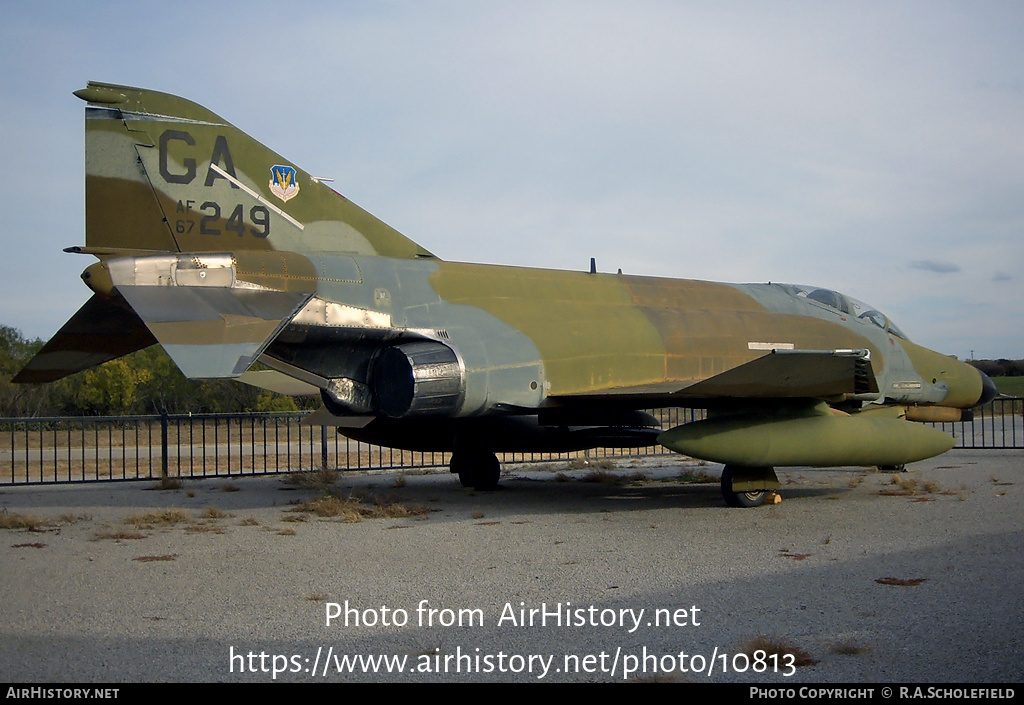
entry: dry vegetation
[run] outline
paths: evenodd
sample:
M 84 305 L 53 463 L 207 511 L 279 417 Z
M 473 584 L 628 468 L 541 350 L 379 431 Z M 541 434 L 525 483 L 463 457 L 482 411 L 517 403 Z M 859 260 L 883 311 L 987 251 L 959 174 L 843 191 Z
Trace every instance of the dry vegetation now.
M 829 653 L 840 655 L 863 655 L 871 652 L 871 648 L 852 641 L 844 641 L 837 641 L 829 647 Z
M 718 484 L 720 481 L 720 477 L 712 474 L 702 469 L 694 470 L 688 469 L 673 477 L 665 479 L 662 481 L 683 484 Z
M 919 585 L 927 580 L 927 578 L 914 578 L 910 579 L 891 577 L 884 577 L 875 580 L 877 583 L 886 585 L 899 586 L 915 586 Z
M 777 656 L 793 656 L 793 665 L 797 667 L 812 666 L 820 662 L 802 648 L 782 639 L 759 635 L 740 645 L 740 650 L 751 658 L 756 658 L 756 652 L 761 651 L 766 657 Z M 788 666 L 788 662 L 780 661 L 780 666 Z
M 186 510 L 178 508 L 171 508 L 128 515 L 122 520 L 124 524 L 132 526 L 138 529 L 153 529 L 159 526 L 173 526 L 179 523 L 188 523 L 193 520 L 192 515 Z
M 107 540 L 140 540 L 148 537 L 139 531 L 117 528 L 114 529 L 101 529 L 95 532 L 92 541 Z
M 595 470 L 588 473 L 580 479 L 581 482 L 617 485 L 631 484 L 645 481 L 649 478 L 644 474 L 639 472 L 624 474 L 619 474 L 605 470 Z
M 154 489 L 163 491 L 164 490 L 177 490 L 182 489 L 184 482 L 180 477 L 170 476 L 163 476 L 154 487 Z
M 432 510 L 424 505 L 408 504 L 388 498 L 350 494 L 345 497 L 329 494 L 299 504 L 287 511 L 314 515 L 346 523 L 358 522 L 368 518 L 403 518 L 426 515 Z
M 885 496 L 903 496 L 920 498 L 924 495 L 935 495 L 954 496 L 961 500 L 965 499 L 968 488 L 962 485 L 959 489 L 946 488 L 936 481 L 905 474 L 891 474 L 888 486 L 878 491 L 877 494 Z
M 33 515 L 16 512 L 10 513 L 5 510 L 0 515 L 0 529 L 18 529 L 37 530 L 43 527 L 47 527 L 56 526 L 55 522 Z

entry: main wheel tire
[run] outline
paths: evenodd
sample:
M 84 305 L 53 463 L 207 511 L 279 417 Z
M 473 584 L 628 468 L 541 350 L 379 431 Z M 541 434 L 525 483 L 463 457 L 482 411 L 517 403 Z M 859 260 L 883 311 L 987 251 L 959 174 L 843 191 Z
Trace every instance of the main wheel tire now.
M 495 454 L 485 451 L 453 453 L 450 463 L 450 471 L 458 475 L 461 483 L 465 487 L 471 487 L 478 490 L 492 490 L 497 487 L 500 477 L 500 463 Z
M 747 491 L 737 492 L 732 490 L 733 477 L 734 473 L 732 467 L 727 465 L 723 470 L 721 478 L 721 489 L 722 495 L 727 505 L 732 507 L 747 508 L 762 506 L 768 494 L 768 490 Z

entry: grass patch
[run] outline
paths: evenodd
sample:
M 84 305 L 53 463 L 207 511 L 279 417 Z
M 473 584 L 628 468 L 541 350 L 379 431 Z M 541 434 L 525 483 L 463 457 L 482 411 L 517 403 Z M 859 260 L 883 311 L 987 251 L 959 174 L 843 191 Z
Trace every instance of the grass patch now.
M 345 523 L 354 523 L 369 518 L 403 518 L 424 515 L 430 512 L 430 508 L 424 505 L 410 504 L 379 497 L 351 495 L 344 497 L 329 495 L 300 503 L 288 511 L 310 514 L 339 521 Z
M 570 461 L 567 466 L 567 470 L 580 470 L 590 468 L 597 470 L 612 470 L 616 468 L 614 460 L 605 458 L 605 459 L 592 460 L 584 458 L 577 458 Z
M 129 515 L 122 520 L 124 524 L 133 526 L 139 529 L 152 529 L 158 526 L 172 526 L 178 523 L 192 522 L 192 517 L 188 511 L 180 508 L 165 509 Z
M 11 513 L 4 511 L 0 516 L 0 529 L 24 529 L 33 530 L 40 527 L 55 526 L 54 522 L 39 517 L 35 515 L 15 512 Z
M 957 497 L 964 500 L 964 488 L 956 490 L 945 487 L 936 481 L 902 474 L 891 474 L 888 486 L 878 491 L 877 494 L 884 496 L 913 496 L 937 494 Z
M 178 490 L 183 488 L 184 484 L 182 479 L 178 477 L 166 476 L 160 479 L 154 487 L 155 490 Z
M 580 479 L 581 482 L 614 485 L 621 485 L 645 481 L 648 477 L 642 473 L 638 472 L 622 475 L 607 471 L 599 468 L 588 473 Z
M 992 379 L 998 391 L 1003 394 L 1010 396 L 1019 397 L 1024 396 L 1024 377 L 1020 376 L 1008 377 L 1010 376 L 1002 376 L 998 377 L 993 377 Z
M 141 556 L 131 559 L 140 562 L 154 562 L 171 561 L 176 560 L 179 554 L 170 554 L 168 555 Z
M 220 509 L 216 507 L 210 506 L 211 507 L 206 507 L 200 515 L 200 518 L 204 519 L 215 520 L 233 517 L 229 512 Z
M 669 482 L 683 484 L 718 484 L 720 481 L 720 477 L 711 474 L 703 470 L 685 470 L 673 477 L 664 479 L 663 482 Z
M 314 489 L 324 492 L 328 492 L 332 486 L 336 483 L 340 476 L 338 470 L 328 469 L 321 469 L 312 471 L 291 473 L 282 478 L 282 483 L 291 487 L 299 489 Z
M 103 529 L 94 533 L 92 541 L 107 540 L 140 540 L 148 537 L 139 531 L 135 531 L 126 529 Z

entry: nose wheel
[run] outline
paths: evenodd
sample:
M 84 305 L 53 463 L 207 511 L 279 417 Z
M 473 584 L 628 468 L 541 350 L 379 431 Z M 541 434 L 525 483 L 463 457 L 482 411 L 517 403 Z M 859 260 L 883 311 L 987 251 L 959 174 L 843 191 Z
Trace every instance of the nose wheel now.
M 492 490 L 497 487 L 500 477 L 500 462 L 493 452 L 481 450 L 463 450 L 452 453 L 449 467 L 451 472 L 458 475 L 461 483 L 464 487 L 470 487 L 480 490 Z
M 738 467 L 727 465 L 723 469 L 721 477 L 721 490 L 723 498 L 728 506 L 745 508 L 761 506 L 765 501 L 770 491 L 780 486 L 773 469 L 769 467 L 754 468 L 750 467 Z M 766 489 L 765 486 L 771 487 L 774 483 L 774 488 Z

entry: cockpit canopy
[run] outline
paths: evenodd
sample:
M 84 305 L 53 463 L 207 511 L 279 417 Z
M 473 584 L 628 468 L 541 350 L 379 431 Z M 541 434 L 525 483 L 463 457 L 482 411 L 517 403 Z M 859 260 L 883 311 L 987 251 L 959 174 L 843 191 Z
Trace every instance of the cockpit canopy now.
M 807 299 L 824 306 L 869 322 L 902 339 L 909 340 L 894 322 L 880 311 L 858 300 L 835 291 L 811 286 L 786 284 L 779 284 L 784 289 L 794 297 Z

